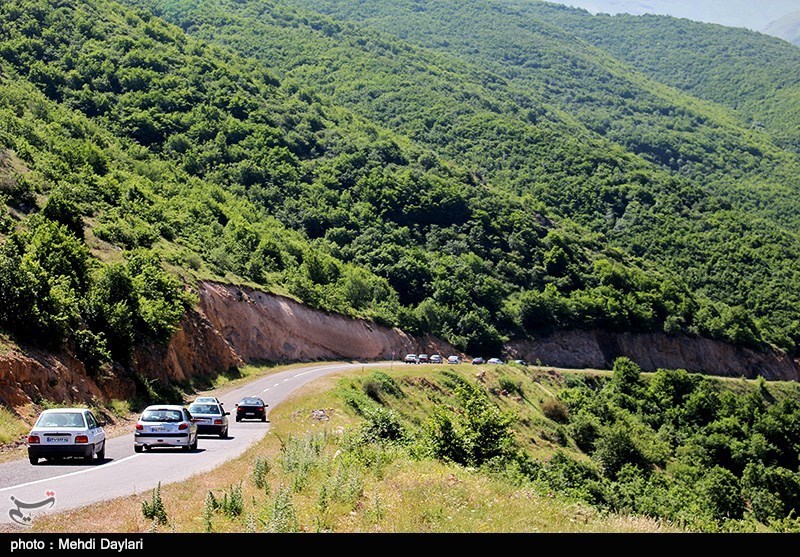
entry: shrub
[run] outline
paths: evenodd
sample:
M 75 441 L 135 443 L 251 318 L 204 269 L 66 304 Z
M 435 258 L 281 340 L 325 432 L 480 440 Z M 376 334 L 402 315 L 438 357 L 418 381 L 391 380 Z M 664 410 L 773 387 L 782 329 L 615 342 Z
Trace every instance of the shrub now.
M 504 390 L 510 394 L 518 394 L 519 396 L 523 396 L 522 382 L 511 377 L 507 376 L 502 376 L 498 378 L 499 387 Z
M 474 385 L 462 380 L 456 384 L 455 393 L 462 410 L 457 413 L 448 413 L 437 408 L 428 424 L 426 433 L 428 446 L 435 457 L 456 462 L 463 465 L 478 466 L 496 458 L 507 458 L 513 456 L 515 449 L 512 426 L 514 419 L 512 415 L 503 412 L 489 400 L 485 392 Z
M 604 428 L 596 443 L 596 449 L 593 456 L 601 463 L 604 474 L 614 480 L 624 464 L 631 464 L 645 470 L 649 464 L 637 444 L 627 425 L 622 422 L 618 422 L 612 426 Z
M 365 393 L 376 402 L 383 403 L 382 395 L 387 394 L 395 397 L 399 397 L 403 396 L 403 392 L 395 380 L 384 372 L 380 371 L 375 371 L 363 380 L 362 387 Z
M 550 398 L 542 403 L 541 409 L 545 417 L 558 423 L 566 424 L 569 420 L 569 412 L 567 406 L 561 401 L 554 398 Z
M 165 507 L 162 500 L 160 491 L 161 487 L 161 483 L 159 482 L 157 487 L 153 490 L 151 499 L 142 501 L 142 512 L 145 518 L 152 520 L 156 523 L 164 525 L 168 521 Z
M 293 500 L 291 489 L 281 486 L 278 491 L 270 511 L 270 518 L 265 522 L 265 527 L 268 532 L 279 533 L 292 533 L 298 531 L 297 516 Z
M 600 434 L 600 422 L 594 415 L 587 411 L 581 411 L 572 419 L 569 428 L 569 432 L 578 447 L 587 454 L 591 454 L 594 450 L 596 441 Z
M 404 435 L 404 430 L 394 411 L 382 407 L 379 407 L 369 410 L 365 414 L 365 422 L 363 423 L 361 431 L 363 436 L 366 440 L 399 441 L 403 439 Z
M 238 484 L 229 486 L 227 490 L 224 491 L 221 501 L 219 503 L 219 508 L 223 513 L 232 518 L 239 516 L 242 512 L 244 507 L 242 491 L 242 483 L 241 480 Z
M 271 467 L 267 457 L 258 456 L 255 461 L 252 476 L 255 486 L 260 489 L 264 488 L 266 484 L 266 476 L 269 472 Z
M 619 357 L 614 360 L 612 384 L 619 392 L 630 395 L 637 393 L 641 387 L 641 370 L 640 366 L 627 357 Z

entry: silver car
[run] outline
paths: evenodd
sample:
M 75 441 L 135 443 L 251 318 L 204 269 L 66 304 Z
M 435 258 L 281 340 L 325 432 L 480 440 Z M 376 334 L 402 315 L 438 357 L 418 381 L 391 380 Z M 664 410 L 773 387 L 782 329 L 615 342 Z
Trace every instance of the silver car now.
M 207 402 L 195 402 L 190 405 L 188 409 L 194 420 L 197 425 L 198 434 L 215 434 L 224 439 L 228 437 L 228 416 L 230 412 L 225 411 L 220 404 Z
M 186 407 L 179 405 L 150 405 L 142 413 L 136 424 L 134 434 L 134 450 L 138 453 L 153 447 L 180 447 L 186 451 L 197 449 L 198 439 L 198 428 L 194 418 Z

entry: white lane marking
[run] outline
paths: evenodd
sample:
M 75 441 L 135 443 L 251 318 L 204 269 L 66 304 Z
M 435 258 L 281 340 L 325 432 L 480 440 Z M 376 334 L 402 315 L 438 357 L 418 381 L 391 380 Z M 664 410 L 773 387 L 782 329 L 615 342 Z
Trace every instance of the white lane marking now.
M 110 463 L 69 473 L 64 475 L 45 478 L 4 488 L 0 488 L 0 493 L 11 490 L 65 478 L 90 472 L 104 469 L 137 457 L 142 455 L 138 454 L 134 454 L 119 460 L 115 460 Z M 324 370 L 328 370 L 351 367 L 351 364 L 336 365 L 314 368 L 296 375 L 295 377 L 306 374 Z M 365 365 L 384 365 L 379 363 Z M 277 383 L 272 386 L 277 387 L 281 383 Z M 268 387 L 264 392 L 270 388 Z
M 263 390 L 262 389 L 262 393 L 265 392 L 269 391 L 271 387 L 268 387 Z
M 0 489 L 0 493 L 8 490 L 17 489 L 41 483 L 49 482 L 98 470 L 102 470 L 140 456 L 138 453 L 118 460 L 116 460 L 110 463 L 65 474 L 59 476 L 55 476 L 33 481 L 8 487 Z
M 282 381 L 285 382 L 286 382 L 290 380 L 292 378 L 287 378 Z

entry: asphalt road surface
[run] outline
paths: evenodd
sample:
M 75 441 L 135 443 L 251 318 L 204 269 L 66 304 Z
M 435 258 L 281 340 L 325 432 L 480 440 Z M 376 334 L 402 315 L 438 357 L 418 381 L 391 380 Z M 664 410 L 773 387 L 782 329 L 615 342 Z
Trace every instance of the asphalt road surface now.
M 245 396 L 261 396 L 269 406 L 268 411 L 284 400 L 295 390 L 314 379 L 337 371 L 390 364 L 388 363 L 344 363 L 304 366 L 263 377 L 228 392 L 217 395 L 227 411 L 231 411 L 228 440 L 210 435 L 200 435 L 197 450 L 186 452 L 179 449 L 163 448 L 134 454 L 133 432 L 107 439 L 105 461 L 92 464 L 72 463 L 69 459 L 53 463 L 43 460 L 36 467 L 24 459 L 0 463 L 0 524 L 22 528 L 38 515 L 63 511 L 118 497 L 149 492 L 160 482 L 164 485 L 183 480 L 191 476 L 214 469 L 223 463 L 240 455 L 250 446 L 264 437 L 269 429 L 269 422 L 251 421 L 235 422 L 234 405 Z

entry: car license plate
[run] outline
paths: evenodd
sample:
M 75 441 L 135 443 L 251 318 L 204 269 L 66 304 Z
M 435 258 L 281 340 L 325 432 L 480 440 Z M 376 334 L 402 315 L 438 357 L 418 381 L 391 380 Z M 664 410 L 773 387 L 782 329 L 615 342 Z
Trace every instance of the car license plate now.
M 154 432 L 164 432 L 168 431 L 168 428 L 164 427 L 154 426 L 150 429 Z
M 199 418 L 195 421 L 198 423 L 210 423 L 211 420 L 209 419 L 203 418 Z
M 69 441 L 69 437 L 63 436 L 46 436 L 45 439 L 47 443 L 68 443 Z

